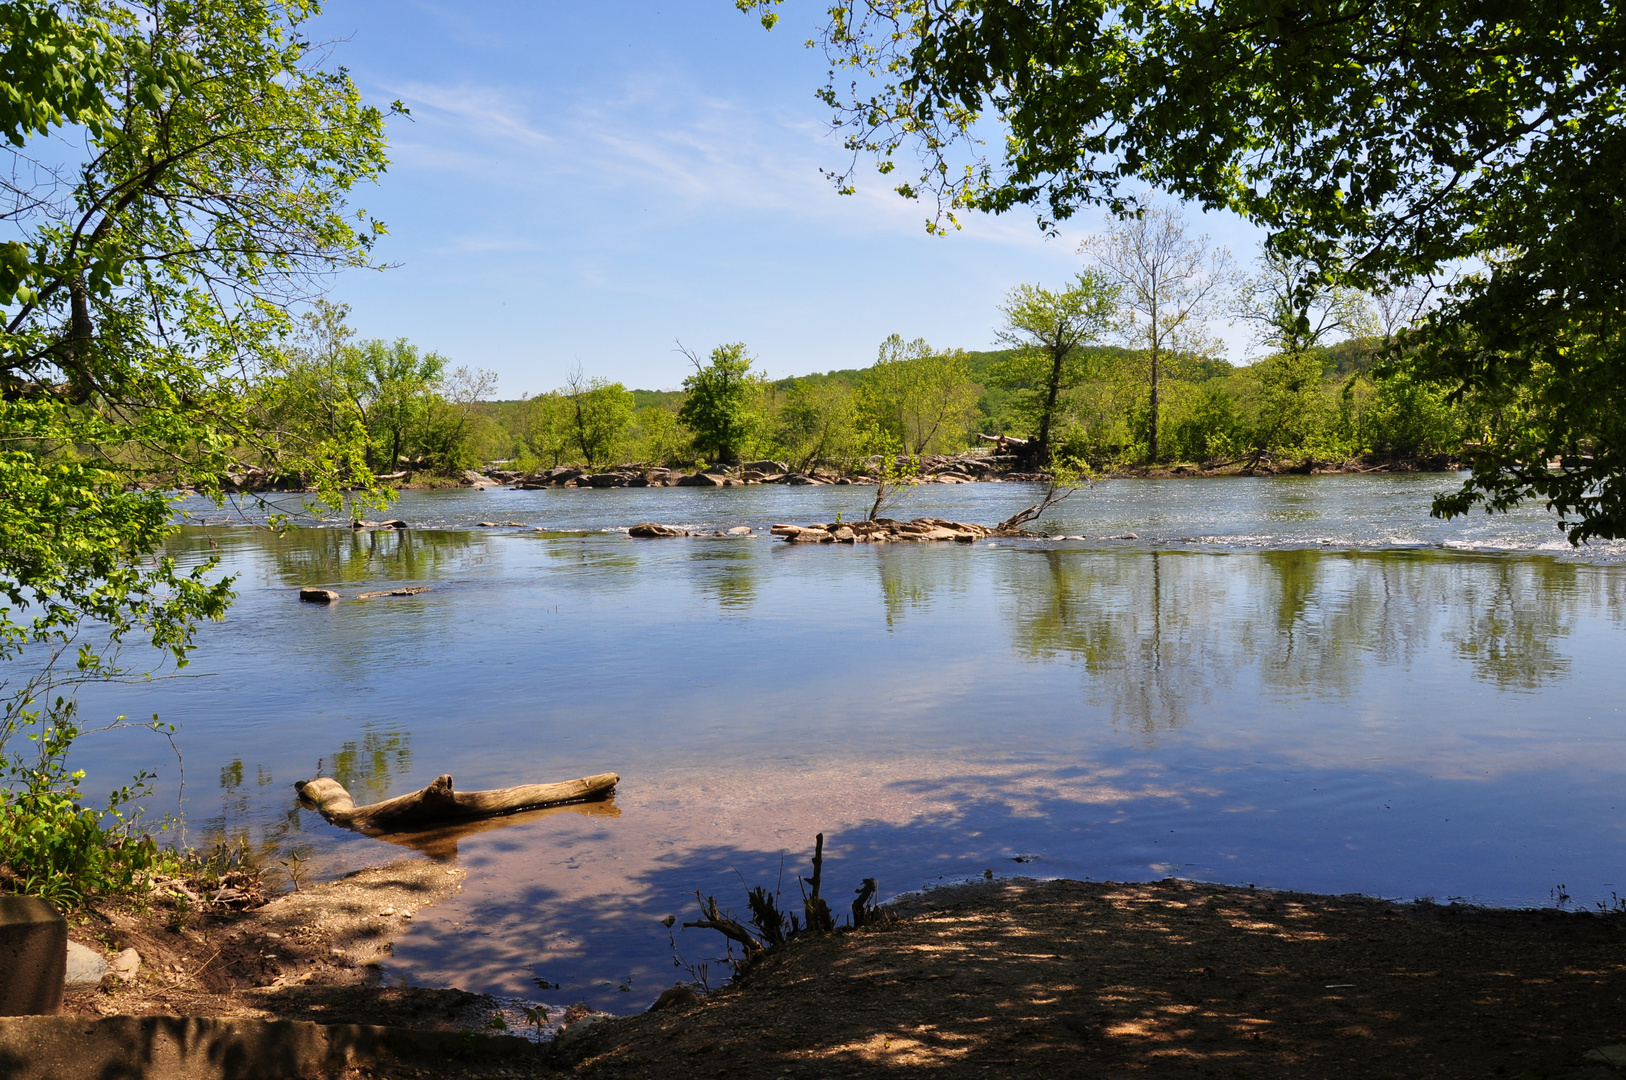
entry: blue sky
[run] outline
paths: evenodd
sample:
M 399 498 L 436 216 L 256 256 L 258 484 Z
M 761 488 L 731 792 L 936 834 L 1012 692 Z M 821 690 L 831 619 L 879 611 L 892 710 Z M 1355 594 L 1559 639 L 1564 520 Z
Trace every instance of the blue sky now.
M 1105 219 L 1083 214 L 1047 240 L 1027 212 L 972 218 L 945 239 L 926 234 L 927 207 L 902 200 L 872 174 L 860 176 L 858 195 L 838 196 L 818 169 L 843 167 L 848 159 L 813 93 L 824 81 L 824 55 L 804 47 L 823 14 L 819 3 L 788 3 L 772 33 L 725 0 L 597 4 L 333 0 L 310 33 L 336 42 L 334 56 L 375 104 L 402 99 L 413 117 L 390 121 L 392 167 L 378 188 L 359 191 L 356 200 L 391 229 L 377 253 L 394 267 L 382 273 L 353 272 L 338 279 L 330 298 L 353 305 L 352 322 L 364 337 L 401 337 L 499 375 L 502 398 L 553 389 L 576 367 L 640 388 L 676 388 L 689 369 L 675 342 L 703 352 L 722 342 L 744 340 L 764 371 L 775 377 L 872 364 L 879 343 L 893 331 L 941 346 L 991 347 L 1003 293 L 1024 280 L 1058 285 L 1081 267 L 1077 244 Z M 1210 217 L 1199 225 L 1244 260 L 1256 251 L 1257 233 L 1238 221 Z M 1248 334 L 1219 327 L 1240 360 Z

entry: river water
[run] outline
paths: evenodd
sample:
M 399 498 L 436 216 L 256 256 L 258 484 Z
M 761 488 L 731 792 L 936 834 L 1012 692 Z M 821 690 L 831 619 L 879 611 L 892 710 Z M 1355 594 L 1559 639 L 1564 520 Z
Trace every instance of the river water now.
M 743 913 L 746 885 L 781 883 L 793 898 L 817 832 L 827 835 L 826 880 L 838 911 L 863 877 L 878 877 L 883 896 L 985 874 L 1145 879 L 1167 876 L 1303 890 L 1516 905 L 1605 902 L 1626 888 L 1625 550 L 1611 543 L 1573 551 L 1541 512 L 1434 522 L 1427 502 L 1452 476 L 1115 481 L 1077 495 L 1043 525 L 1065 539 L 968 545 L 786 545 L 761 534 L 772 524 L 862 516 L 870 489 L 837 487 L 406 493 L 391 511 L 414 525 L 402 532 L 303 526 L 279 535 L 204 503 L 171 548 L 185 562 L 218 553 L 240 596 L 224 623 L 207 627 L 184 676 L 83 692 L 85 719 L 153 714 L 178 725 L 183 769 L 150 734 L 112 734 L 86 742 L 76 760 L 97 792 L 148 766 L 159 772 L 155 810 L 183 810 L 190 843 L 242 837 L 314 877 L 378 862 L 404 849 L 335 829 L 296 803 L 293 781 L 333 774 L 363 802 L 412 790 L 448 771 L 465 790 L 615 771 L 624 778 L 613 804 L 531 814 L 479 831 L 417 840 L 431 857 L 458 859 L 471 873 L 459 898 L 422 913 L 396 945 L 389 978 L 625 1011 L 643 1007 L 679 975 L 663 916 L 693 917 L 696 889 Z M 1038 496 L 1031 486 L 984 484 L 917 488 L 894 514 L 995 522 Z M 710 529 L 753 525 L 757 537 L 633 541 L 617 530 L 644 519 Z M 297 602 L 296 587 L 322 584 L 344 593 L 425 584 L 429 593 L 318 606 Z M 717 934 L 678 930 L 675 947 L 692 964 L 718 955 Z

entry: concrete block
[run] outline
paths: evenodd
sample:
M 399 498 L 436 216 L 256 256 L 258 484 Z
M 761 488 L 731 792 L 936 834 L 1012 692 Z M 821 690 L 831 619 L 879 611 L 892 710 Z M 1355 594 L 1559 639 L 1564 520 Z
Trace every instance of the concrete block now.
M 123 1080 L 264 1080 L 351 1075 L 358 1065 L 371 1069 L 397 1063 L 411 1067 L 417 1074 L 438 1075 L 452 1064 L 514 1076 L 518 1065 L 529 1075 L 549 1049 L 515 1036 L 491 1036 L 468 1031 L 433 1031 L 357 1025 L 321 1025 L 300 1021 L 160 1016 L 44 1016 L 0 1019 L 0 1076 L 8 1080 L 79 1080 L 83 1078 L 119 1078 Z
M 63 995 L 67 956 L 67 928 L 65 920 L 49 902 L 33 897 L 4 895 L 0 900 L 0 1016 L 54 1014 L 60 1010 Z

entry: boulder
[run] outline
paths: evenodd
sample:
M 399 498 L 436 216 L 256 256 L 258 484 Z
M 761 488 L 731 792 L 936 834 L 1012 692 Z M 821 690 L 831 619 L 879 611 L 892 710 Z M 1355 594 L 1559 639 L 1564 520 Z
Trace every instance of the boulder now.
M 628 479 L 625 486 L 633 488 L 643 488 L 651 486 L 652 481 L 649 478 L 640 476 L 635 476 Z
M 723 487 L 723 481 L 721 477 L 705 473 L 696 473 L 691 475 L 684 476 L 676 482 L 678 487 Z
M 741 467 L 742 472 L 756 472 L 764 474 L 782 474 L 789 471 L 789 467 L 784 463 L 768 460 L 742 462 Z
M 378 524 L 378 528 L 391 528 L 399 530 L 404 530 L 409 527 L 406 521 L 399 519 L 386 520 Z
M 64 985 L 68 992 L 97 988 L 110 968 L 106 960 L 98 951 L 70 940 L 67 944 L 67 952 Z
M 587 479 L 588 484 L 594 488 L 607 488 L 625 486 L 628 478 L 618 473 L 599 473 L 590 475 Z
M 821 484 L 823 482 L 808 476 L 800 474 L 788 474 L 783 478 L 782 483 L 792 486 L 804 486 Z
M 109 971 L 115 978 L 125 982 L 132 981 L 136 978 L 141 962 L 140 954 L 135 948 L 131 947 L 119 952 L 109 964 Z
M 660 995 L 647 1011 L 656 1011 L 690 1006 L 698 1003 L 700 999 L 699 995 L 692 986 L 680 983 L 669 988 Z
M 689 536 L 688 531 L 684 529 L 652 522 L 645 522 L 632 526 L 628 531 L 629 537 L 640 538 L 671 538 Z
M 501 486 L 501 482 L 493 479 L 473 470 L 465 470 L 461 482 L 465 485 L 480 489 Z
M 852 543 L 856 542 L 856 535 L 854 531 L 850 526 L 842 525 L 830 531 L 831 536 L 836 542 Z
M 738 536 L 749 535 L 752 531 L 751 526 L 742 526 L 731 527 L 727 531 L 727 535 Z
M 334 590 L 312 587 L 305 587 L 300 590 L 299 598 L 302 602 L 326 604 L 338 601 L 342 598 L 340 594 Z

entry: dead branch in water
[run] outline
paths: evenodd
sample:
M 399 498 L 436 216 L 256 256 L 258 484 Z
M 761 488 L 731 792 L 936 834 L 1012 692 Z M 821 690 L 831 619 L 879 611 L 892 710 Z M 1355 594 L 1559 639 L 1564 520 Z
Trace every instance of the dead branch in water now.
M 730 940 L 741 944 L 748 961 L 764 948 L 763 943 L 758 940 L 737 921 L 721 914 L 718 908 L 714 897 L 708 897 L 702 900 L 698 889 L 695 896 L 701 907 L 704 918 L 699 920 L 682 924 L 686 928 L 699 928 L 716 930 Z

